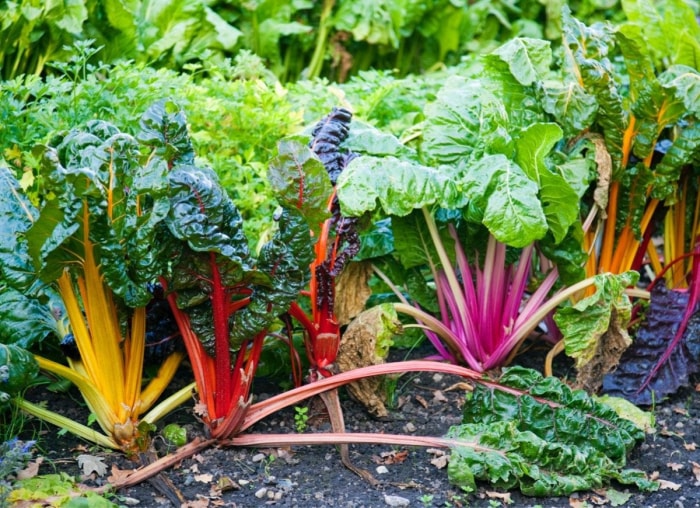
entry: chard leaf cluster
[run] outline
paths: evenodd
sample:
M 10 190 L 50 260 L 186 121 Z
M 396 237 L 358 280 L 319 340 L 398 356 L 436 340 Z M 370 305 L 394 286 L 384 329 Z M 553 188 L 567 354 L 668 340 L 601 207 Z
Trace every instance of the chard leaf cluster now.
M 645 490 L 657 490 L 658 484 L 648 479 L 643 472 L 625 468 L 627 455 L 635 445 L 644 439 L 644 432 L 628 420 L 622 418 L 609 407 L 594 400 L 584 390 L 571 390 L 564 382 L 552 377 L 545 378 L 535 371 L 518 366 L 504 370 L 497 389 L 479 383 L 468 397 L 464 409 L 463 424 L 450 428 L 447 437 L 468 442 L 470 446 L 456 446 L 451 453 L 448 472 L 451 481 L 469 491 L 474 491 L 477 481 L 486 481 L 505 489 L 519 488 L 524 494 L 538 496 L 567 495 L 575 491 L 598 488 L 613 480 Z

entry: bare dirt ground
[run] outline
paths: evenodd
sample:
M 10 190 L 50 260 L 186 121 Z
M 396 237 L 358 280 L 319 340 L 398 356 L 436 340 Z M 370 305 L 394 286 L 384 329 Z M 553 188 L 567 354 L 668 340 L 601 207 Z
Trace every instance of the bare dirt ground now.
M 442 450 L 376 445 L 350 445 L 350 455 L 355 465 L 370 471 L 380 483 L 375 488 L 343 466 L 334 446 L 305 446 L 289 448 L 210 448 L 174 466 L 157 479 L 119 491 L 113 501 L 124 506 L 165 507 L 178 505 L 192 507 L 224 506 L 235 507 L 267 506 L 292 507 L 379 507 L 387 506 L 478 507 L 512 506 L 521 507 L 565 507 L 606 506 L 691 508 L 700 506 L 700 388 L 693 385 L 653 408 L 657 421 L 657 431 L 632 453 L 627 466 L 642 470 L 662 480 L 662 490 L 645 494 L 616 484 L 594 492 L 577 493 L 569 497 L 545 498 L 526 497 L 516 491 L 500 492 L 485 483 L 474 493 L 468 494 L 449 484 Z M 460 423 L 463 391 L 449 389 L 459 379 L 428 373 L 408 373 L 399 381 L 389 418 L 381 421 L 371 417 L 364 407 L 352 400 L 342 390 L 341 397 L 348 431 L 443 436 L 450 426 Z M 136 466 L 120 454 L 97 449 L 67 435 L 58 436 L 55 428 L 29 421 L 26 432 L 35 434 L 39 428 L 39 443 L 36 455 L 43 457 L 40 473 L 63 471 L 78 477 L 82 474 L 76 456 L 84 452 L 101 457 L 109 469 L 127 470 Z M 250 432 L 262 433 L 297 432 L 294 410 L 290 409 L 273 415 L 255 426 Z M 37 400 L 51 398 L 61 412 L 84 422 L 87 414 L 76 392 L 59 396 L 36 392 Z M 187 428 L 190 439 L 202 431 L 192 414 L 191 407 L 184 406 L 169 416 L 165 423 L 177 423 Z M 304 432 L 326 432 L 330 429 L 320 404 L 311 401 Z M 259 382 L 256 397 L 263 398 L 272 394 L 276 386 Z M 94 474 L 81 478 L 86 485 L 103 485 L 109 473 L 101 478 Z M 162 453 L 168 451 L 164 440 L 156 437 L 155 446 Z M 567 376 L 565 364 L 557 367 L 559 376 Z M 171 482 L 171 489 L 158 489 L 165 482 Z

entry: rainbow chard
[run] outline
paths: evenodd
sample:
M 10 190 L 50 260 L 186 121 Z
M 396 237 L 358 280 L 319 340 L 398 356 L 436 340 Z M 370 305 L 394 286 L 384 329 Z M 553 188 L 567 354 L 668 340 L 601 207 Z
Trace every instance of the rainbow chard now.
M 3 271 L 8 287 L 2 294 L 0 316 L 10 338 L 31 331 L 20 344 L 29 346 L 52 334 L 63 338 L 72 337 L 73 350 L 63 364 L 36 354 L 39 368 L 72 381 L 81 392 L 103 432 L 99 432 L 21 399 L 17 403 L 24 410 L 102 445 L 134 452 L 147 445 L 147 430 L 166 410 L 179 404 L 189 396 L 186 390 L 148 412 L 171 380 L 184 354 L 176 351 L 164 360 L 156 377 L 143 387 L 142 381 L 146 328 L 146 308 L 151 298 L 147 283 L 164 271 L 166 256 L 154 241 L 156 232 L 167 215 L 169 204 L 162 182 L 165 168 L 156 164 L 141 164 L 140 147 L 136 139 L 106 122 L 90 121 L 84 130 L 75 130 L 56 140 L 53 146 L 38 147 L 36 154 L 42 158 L 42 179 L 52 191 L 45 194 L 39 209 L 21 195 L 19 184 L 4 173 L 2 194 L 15 203 L 10 214 L 15 225 L 15 257 L 2 256 L 10 262 Z M 26 316 L 20 322 L 17 312 Z
M 240 213 L 221 185 L 212 169 L 194 165 L 187 149 L 189 145 L 184 115 L 168 102 L 157 104 L 144 115 L 142 140 L 150 144 L 166 140 L 171 147 L 155 155 L 168 168 L 169 212 L 164 227 L 159 232 L 158 242 L 171 252 L 169 269 L 161 279 L 192 365 L 200 401 L 197 410 L 214 438 L 231 437 L 237 433 L 249 404 L 250 390 L 268 328 L 279 314 L 284 313 L 306 283 L 311 254 L 308 228 L 299 212 L 293 209 L 281 209 L 275 217 L 278 227 L 272 239 L 262 247 L 257 257 L 250 252 Z
M 280 143 L 280 155 L 271 165 L 268 176 L 281 201 L 290 207 L 298 208 L 306 217 L 315 239 L 315 257 L 310 266 L 311 278 L 308 294 L 310 311 L 306 311 L 296 302 L 292 302 L 289 313 L 303 327 L 304 339 L 313 379 L 320 375 L 326 377 L 331 375 L 338 351 L 340 340 L 340 326 L 334 308 L 336 296 L 336 280 L 348 262 L 359 251 L 360 243 L 357 227 L 357 218 L 343 216 L 335 191 L 335 185 L 338 177 L 355 155 L 351 152 L 344 153 L 339 147 L 348 136 L 352 114 L 344 108 L 335 108 L 327 116 L 316 124 L 311 134 L 312 138 L 307 147 L 297 140 L 287 140 Z

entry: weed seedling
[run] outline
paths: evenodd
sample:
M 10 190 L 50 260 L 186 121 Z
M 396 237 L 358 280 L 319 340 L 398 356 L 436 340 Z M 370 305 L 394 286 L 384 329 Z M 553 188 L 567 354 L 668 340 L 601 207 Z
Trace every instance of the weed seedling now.
M 306 430 L 309 418 L 308 411 L 309 408 L 305 406 L 294 406 L 295 415 L 294 416 L 295 428 L 298 433 L 302 433 Z

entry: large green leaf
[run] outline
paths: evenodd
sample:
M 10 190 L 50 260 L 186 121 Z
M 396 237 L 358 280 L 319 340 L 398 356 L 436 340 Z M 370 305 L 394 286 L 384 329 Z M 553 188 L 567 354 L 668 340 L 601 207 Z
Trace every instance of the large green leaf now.
M 615 80 L 613 66 L 609 59 L 609 54 L 614 42 L 611 26 L 599 23 L 587 26 L 572 16 L 570 9 L 566 4 L 562 10 L 563 30 L 563 43 L 567 49 L 569 72 L 579 77 L 586 93 L 594 97 L 598 104 L 596 122 L 604 134 L 606 145 L 613 162 L 613 169 L 616 174 L 621 170 L 623 133 L 628 123 L 628 116 L 623 106 L 623 96 Z
M 507 368 L 498 383 L 513 390 L 478 384 L 465 403 L 463 424 L 450 429 L 448 437 L 464 441 L 466 445 L 454 447 L 447 472 L 451 481 L 467 489 L 474 489 L 476 480 L 487 481 L 505 489 L 518 487 L 524 494 L 542 496 L 565 495 L 578 490 L 588 490 L 599 487 L 613 480 L 648 490 L 655 490 L 659 485 L 647 479 L 644 472 L 624 469 L 627 455 L 635 444 L 643 440 L 644 432 L 629 421 L 621 418 L 610 408 L 594 400 L 581 390 L 573 391 L 565 383 L 554 377 L 543 378 L 538 372 L 520 367 Z
M 462 184 L 466 197 L 471 201 L 469 206 L 478 211 L 467 218 L 478 221 L 478 214 L 482 214 L 480 219 L 498 241 L 514 247 L 523 247 L 544 236 L 548 229 L 546 217 L 538 197 L 538 185 L 528 177 L 520 166 L 502 155 L 491 155 L 482 158 L 468 165 L 462 176 Z
M 557 244 L 562 240 L 570 226 L 578 219 L 579 211 L 579 201 L 576 192 L 561 175 L 550 170 L 547 163 L 547 157 L 557 142 L 562 138 L 563 132 L 557 124 L 549 123 L 536 123 L 523 130 L 517 138 L 515 143 L 516 151 L 515 162 L 523 169 L 530 179 L 536 182 L 540 189 L 539 195 L 548 224 Z
M 555 118 L 567 137 L 576 135 L 590 126 L 593 122 L 598 109 L 598 104 L 595 97 L 586 92 L 578 81 L 570 80 L 562 83 L 554 82 L 548 82 L 543 87 L 542 108 Z
M 60 336 L 61 318 L 64 313 L 62 302 L 56 295 L 47 290 L 41 291 L 37 290 L 22 292 L 9 288 L 5 288 L 0 293 L 0 343 L 7 344 L 15 344 L 24 348 L 28 348 L 40 342 L 50 335 Z
M 308 282 L 310 275 L 308 267 L 314 256 L 314 252 L 306 220 L 299 212 L 293 209 L 282 210 L 276 218 L 278 228 L 270 241 L 264 244 L 258 256 L 257 270 L 269 276 L 269 283 L 253 285 L 253 298 L 248 306 L 234 315 L 231 327 L 231 338 L 234 344 L 240 344 L 243 340 L 250 339 L 252 333 L 267 328 L 277 316 L 287 311 L 292 301 L 296 300 Z
M 26 288 L 33 282 L 36 277 L 27 249 L 27 245 L 23 240 L 23 233 L 29 229 L 38 216 L 38 212 L 25 195 L 20 185 L 8 168 L 0 166 L 0 288 L 6 284 L 19 288 Z
M 485 153 L 508 153 L 510 136 L 507 131 L 508 116 L 502 101 L 485 88 L 478 80 L 469 80 L 460 76 L 451 76 L 438 93 L 436 101 L 427 105 L 425 109 L 425 124 L 421 149 L 427 159 L 436 161 L 441 164 L 453 164 Z
M 522 37 L 511 39 L 492 53 L 508 64 L 510 71 L 520 84 L 527 86 L 533 85 L 536 81 L 540 81 L 548 73 L 552 60 L 552 54 L 549 41 Z
M 186 242 L 190 249 L 196 252 L 205 253 L 213 252 L 238 266 L 230 275 L 239 277 L 250 258 L 250 254 L 242 226 L 243 221 L 237 208 L 219 184 L 217 175 L 210 169 L 189 165 L 178 165 L 169 172 L 169 181 L 171 189 L 171 207 L 167 222 L 169 229 L 176 238 Z
M 152 298 L 146 286 L 163 272 L 166 263 L 165 246 L 155 241 L 156 232 L 169 210 L 166 162 L 155 155 L 144 168 L 140 164 L 141 152 L 136 139 L 106 122 L 90 121 L 84 129 L 71 131 L 53 148 L 45 147 L 36 153 L 42 154 L 44 175 L 54 191 L 41 210 L 40 216 L 27 235 L 30 252 L 45 281 L 52 282 L 67 268 L 78 270 L 85 255 L 85 236 L 94 246 L 94 253 L 107 285 L 131 307 L 144 306 Z M 161 138 L 150 139 L 155 154 L 165 154 L 167 146 L 175 137 L 171 123 Z
M 391 157 L 382 158 L 367 156 L 362 156 L 351 161 L 338 178 L 336 189 L 343 214 L 350 216 L 359 216 L 366 212 L 374 211 L 379 205 L 387 215 L 405 216 L 415 209 L 434 204 L 446 208 L 460 208 L 466 204 L 466 199 L 451 175 L 449 167 L 443 166 L 437 169 L 414 162 Z

